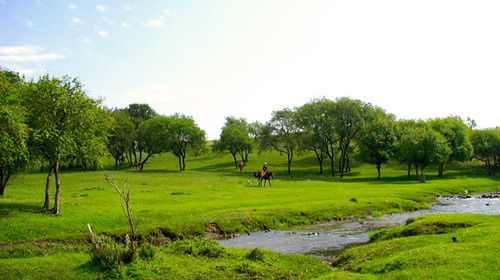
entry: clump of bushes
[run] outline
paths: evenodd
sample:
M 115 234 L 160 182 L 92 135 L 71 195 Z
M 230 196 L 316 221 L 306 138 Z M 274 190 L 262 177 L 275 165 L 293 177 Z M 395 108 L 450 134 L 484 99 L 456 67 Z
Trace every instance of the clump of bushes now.
M 168 250 L 173 253 L 178 253 L 185 254 L 198 257 L 203 257 L 216 258 L 221 257 L 226 255 L 225 249 L 221 245 L 215 241 L 211 239 L 205 238 L 197 238 L 193 239 L 185 240 L 174 242 L 168 246 Z
M 132 243 L 124 244 L 117 243 L 112 237 L 102 235 L 97 238 L 89 248 L 89 253 L 91 257 L 93 263 L 100 266 L 105 269 L 110 270 L 117 268 L 125 264 L 130 263 L 134 260 L 136 256 L 134 247 Z
M 156 254 L 156 248 L 152 245 L 148 243 L 142 244 L 140 247 L 134 242 L 127 241 L 126 244 L 121 243 L 109 236 L 101 235 L 89 246 L 88 252 L 91 257 L 92 262 L 96 265 L 108 270 L 112 270 L 133 262 L 138 257 L 142 259 L 149 260 L 153 259 Z
M 153 259 L 156 254 L 156 247 L 149 243 L 145 243 L 147 244 L 143 244 L 138 250 L 138 254 L 139 258 L 146 260 L 150 260 Z

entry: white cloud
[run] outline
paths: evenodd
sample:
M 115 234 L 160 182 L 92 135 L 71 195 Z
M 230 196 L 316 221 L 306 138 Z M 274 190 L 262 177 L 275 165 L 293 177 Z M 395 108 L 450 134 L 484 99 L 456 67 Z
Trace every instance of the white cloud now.
M 74 4 L 70 4 L 68 8 L 68 9 L 73 10 L 75 10 L 79 7 Z
M 109 8 L 107 6 L 99 4 L 99 5 L 96 6 L 96 9 L 101 12 L 109 12 Z
M 162 27 L 163 25 L 163 21 L 160 19 L 153 19 L 149 21 L 141 24 L 144 26 L 155 27 Z
M 163 12 L 161 13 L 163 13 L 167 15 L 171 15 L 170 11 L 165 9 L 161 11 Z
M 27 54 L 32 54 L 37 52 L 43 50 L 43 48 L 39 46 L 33 45 L 27 45 L 23 46 L 10 46 L 0 47 L 0 54 L 12 55 Z
M 76 17 L 73 17 L 72 19 L 72 23 L 79 24 L 83 24 L 83 21 Z
M 109 32 L 104 30 L 98 30 L 97 32 L 100 36 L 105 37 L 107 37 L 109 34 Z
M 124 6 L 123 9 L 127 11 L 131 11 L 132 9 L 132 7 L 130 6 Z
M 47 53 L 49 54 L 36 54 L 14 55 L 1 55 L 0 57 L 0 61 L 13 62 L 25 63 L 28 62 L 38 62 L 46 60 L 51 60 L 64 58 L 64 56 L 57 54 L 53 54 Z
M 131 27 L 130 24 L 129 24 L 125 22 L 124 22 L 120 25 L 124 28 L 130 28 Z

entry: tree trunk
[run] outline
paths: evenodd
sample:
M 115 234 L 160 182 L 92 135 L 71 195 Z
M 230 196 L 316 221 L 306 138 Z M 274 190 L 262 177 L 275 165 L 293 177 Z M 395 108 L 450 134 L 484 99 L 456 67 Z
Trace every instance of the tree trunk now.
M 379 163 L 378 162 L 376 166 L 378 174 L 378 175 L 377 179 L 380 180 L 381 178 L 381 164 Z
M 147 155 L 145 160 L 141 162 L 140 169 L 140 171 L 142 171 L 144 166 L 147 161 L 151 156 L 153 154 L 149 153 L 147 154 L 149 155 Z M 141 157 L 142 159 L 142 154 Z
M 419 165 L 417 164 L 415 164 L 415 167 L 416 177 L 418 181 L 420 178 L 418 169 Z
M 233 156 L 234 161 L 235 165 L 235 168 L 238 169 L 238 162 L 236 156 L 236 152 L 234 153 L 231 152 L 231 153 Z
M 335 171 L 334 164 L 334 160 L 333 156 L 331 157 L 330 158 L 331 168 L 332 176 L 335 177 Z
M 55 205 L 53 211 L 53 212 L 55 215 L 59 215 L 60 213 L 60 180 L 59 176 L 58 163 L 56 163 L 54 168 L 54 172 L 56 181 L 56 188 L 55 201 Z
M 444 163 L 441 163 L 439 166 L 438 172 L 438 176 L 441 177 L 442 177 L 444 168 Z
M 341 166 L 340 168 L 341 172 L 340 177 L 342 178 L 344 174 L 345 165 L 346 161 L 345 155 L 344 153 L 341 157 Z
M 2 169 L 0 172 L 0 192 L 2 197 L 6 196 L 5 195 L 6 187 L 8 182 L 10 178 L 10 172 L 7 170 L 5 173 Z
M 185 155 L 183 155 L 182 158 L 182 171 L 186 170 L 185 169 Z
M 118 168 L 118 159 L 115 158 L 115 172 Z
M 289 152 L 291 153 L 288 153 L 288 173 L 290 176 L 291 172 L 291 166 L 293 158 L 293 152 Z
M 51 178 L 53 174 L 54 170 L 54 166 L 51 166 L 49 170 L 49 173 L 46 180 L 46 185 L 45 200 L 43 208 L 46 210 L 49 210 L 50 202 L 50 186 Z
M 413 164 L 409 163 L 408 166 L 408 179 L 411 179 L 411 165 Z
M 425 176 L 423 165 L 420 165 L 421 177 L 421 182 L 425 182 L 426 179 Z

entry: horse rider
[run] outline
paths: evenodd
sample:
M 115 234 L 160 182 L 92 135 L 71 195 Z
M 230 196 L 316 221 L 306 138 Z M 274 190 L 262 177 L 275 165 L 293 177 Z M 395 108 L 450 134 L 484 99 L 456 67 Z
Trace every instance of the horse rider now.
M 268 171 L 268 169 L 267 162 L 265 162 L 263 167 L 262 170 L 262 175 L 265 175 Z

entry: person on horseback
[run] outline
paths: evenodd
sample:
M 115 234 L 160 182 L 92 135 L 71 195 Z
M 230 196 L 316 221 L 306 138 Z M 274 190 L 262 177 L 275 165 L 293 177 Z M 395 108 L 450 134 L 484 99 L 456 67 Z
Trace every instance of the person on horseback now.
M 265 162 L 263 167 L 262 170 L 262 175 L 265 175 L 268 171 L 268 169 L 267 162 Z

